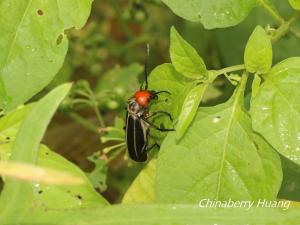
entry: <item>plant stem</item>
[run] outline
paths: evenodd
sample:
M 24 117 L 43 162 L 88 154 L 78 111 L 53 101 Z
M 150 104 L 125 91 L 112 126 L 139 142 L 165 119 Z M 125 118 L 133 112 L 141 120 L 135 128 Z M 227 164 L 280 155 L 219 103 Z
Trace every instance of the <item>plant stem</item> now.
M 300 30 L 294 27 L 290 27 L 290 32 L 295 36 L 300 39 Z
M 282 24 L 285 23 L 285 20 L 279 13 L 271 3 L 269 0 L 259 0 L 259 2 L 261 5 L 270 15 L 271 16 L 278 22 L 280 23 L 278 24 Z
M 228 67 L 215 71 L 215 75 L 218 76 L 223 74 L 232 72 L 236 71 L 243 70 L 245 69 L 245 65 L 243 64 L 239 65 L 237 65 Z
M 280 39 L 284 36 L 290 31 L 291 31 L 291 24 L 298 19 L 300 15 L 297 13 L 286 22 L 282 23 L 278 29 L 277 29 L 275 34 L 272 38 L 272 43 L 274 43 Z
M 72 111 L 70 112 L 68 112 L 67 115 L 75 121 L 85 127 L 89 130 L 98 134 L 99 134 L 98 128 L 92 123 L 84 118 L 82 117 L 78 114 Z

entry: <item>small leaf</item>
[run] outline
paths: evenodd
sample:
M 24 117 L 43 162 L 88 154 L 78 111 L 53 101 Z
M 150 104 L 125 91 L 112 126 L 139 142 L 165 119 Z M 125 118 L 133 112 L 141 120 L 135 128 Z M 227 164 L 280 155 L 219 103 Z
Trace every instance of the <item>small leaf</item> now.
M 196 113 L 207 86 L 207 84 L 201 84 L 196 86 L 189 92 L 184 101 L 181 112 L 178 118 L 178 123 L 175 130 L 176 130 L 176 137 L 178 141 L 182 136 L 183 136 L 194 117 Z
M 170 51 L 170 55 L 172 62 L 172 63 L 177 71 L 186 77 L 194 79 L 207 78 L 207 72 L 205 64 L 194 48 L 181 37 L 174 27 L 172 27 L 171 30 Z
M 261 79 L 259 75 L 257 74 L 255 74 L 252 84 L 251 93 L 251 98 L 254 98 L 256 95 L 258 91 L 261 84 Z
M 257 0 L 246 0 L 248 1 L 236 0 L 232 1 L 232 0 L 213 1 L 203 0 L 187 0 L 183 1 L 173 0 L 162 0 L 174 13 L 183 18 L 190 21 L 197 22 L 201 22 L 206 29 L 221 28 L 226 27 L 233 26 L 239 23 L 244 20 L 249 13 L 257 4 Z
M 300 0 L 289 0 L 290 5 L 296 10 L 300 10 Z
M 155 198 L 154 191 L 154 186 L 156 167 L 156 159 L 152 159 L 139 174 L 135 179 L 129 188 L 126 192 L 122 200 L 122 203 L 149 203 L 154 202 Z
M 265 75 L 265 81 L 261 86 L 255 98 L 251 100 L 251 112 L 252 122 L 254 130 L 258 132 L 279 152 L 283 155 L 299 165 L 300 165 L 300 91 L 299 87 L 300 83 L 300 57 L 293 57 L 295 58 L 290 58 L 283 61 L 274 66 L 269 73 Z
M 107 186 L 106 182 L 107 176 L 107 169 L 108 169 L 106 161 L 100 158 L 101 157 L 101 153 L 99 151 L 91 155 L 87 158 L 90 162 L 94 163 L 94 168 L 91 172 L 87 173 L 87 175 L 94 187 L 102 192 L 106 190 Z
M 193 86 L 193 82 L 189 79 L 183 76 L 177 72 L 174 68 L 172 64 L 167 63 L 157 66 L 151 73 L 149 77 L 149 89 L 157 91 L 167 91 L 171 94 L 164 93 L 160 94 L 158 98 L 159 104 L 155 104 L 155 103 L 150 106 L 150 112 L 161 111 L 169 112 L 171 114 L 174 121 L 176 120 L 180 112 L 185 98 L 187 94 Z M 158 116 L 154 118 L 153 117 L 152 122 L 157 125 L 162 125 L 166 128 L 173 128 L 173 122 L 167 118 L 163 116 Z M 151 134 L 157 139 L 162 138 L 163 134 L 154 130 L 151 130 Z
M 40 183 L 57 185 L 59 184 L 72 185 L 76 185 L 83 184 L 84 180 L 79 177 L 73 176 L 65 172 L 56 170 L 54 169 L 41 167 L 23 163 L 5 162 L 0 162 L 0 175 L 10 177 L 19 180 L 28 181 L 32 181 Z
M 264 74 L 268 72 L 270 69 L 272 65 L 272 46 L 270 37 L 266 34 L 265 30 L 260 26 L 257 26 L 251 35 L 246 46 L 245 52 L 244 55 L 244 59 L 246 70 L 252 73 Z

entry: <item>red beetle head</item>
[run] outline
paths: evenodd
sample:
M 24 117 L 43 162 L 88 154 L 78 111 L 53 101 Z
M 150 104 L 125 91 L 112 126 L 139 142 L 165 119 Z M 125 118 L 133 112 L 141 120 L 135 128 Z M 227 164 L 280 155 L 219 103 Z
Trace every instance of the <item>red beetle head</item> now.
M 154 94 L 150 91 L 146 90 L 141 90 L 137 91 L 134 95 L 134 97 L 136 101 L 139 105 L 143 107 L 147 107 L 150 101 L 154 98 Z

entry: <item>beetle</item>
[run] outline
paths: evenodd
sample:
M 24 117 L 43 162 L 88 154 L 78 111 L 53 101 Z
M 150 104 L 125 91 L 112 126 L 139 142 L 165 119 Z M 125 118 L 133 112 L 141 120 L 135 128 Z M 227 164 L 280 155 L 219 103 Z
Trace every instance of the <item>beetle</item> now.
M 147 55 L 145 63 L 145 72 L 144 70 L 145 78 L 145 87 L 143 87 L 143 83 L 138 91 L 136 91 L 132 98 L 128 99 L 127 111 L 126 116 L 126 140 L 129 157 L 133 160 L 137 162 L 145 162 L 147 159 L 147 152 L 156 147 L 160 146 L 156 143 L 149 147 L 148 148 L 149 140 L 150 128 L 153 128 L 159 131 L 163 132 L 174 131 L 174 129 L 161 128 L 148 121 L 148 119 L 159 114 L 167 115 L 172 122 L 172 117 L 168 112 L 160 111 L 149 113 L 148 104 L 153 100 L 157 100 L 160 93 L 166 93 L 171 94 L 167 91 L 160 91 L 148 90 L 148 68 L 149 47 L 147 44 Z

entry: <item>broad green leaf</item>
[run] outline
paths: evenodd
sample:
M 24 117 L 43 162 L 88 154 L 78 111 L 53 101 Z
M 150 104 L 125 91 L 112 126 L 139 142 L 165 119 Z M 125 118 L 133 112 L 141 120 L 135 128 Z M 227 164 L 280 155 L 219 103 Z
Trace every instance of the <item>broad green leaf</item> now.
M 172 116 L 175 121 L 181 111 L 182 105 L 186 96 L 189 91 L 193 86 L 193 82 L 180 74 L 175 70 L 172 64 L 162 64 L 154 69 L 151 73 L 149 77 L 149 89 L 157 91 L 167 91 L 171 94 L 164 93 L 160 94 L 157 101 L 153 101 L 150 107 L 150 112 L 159 111 L 157 110 L 169 112 Z M 151 121 L 158 126 L 163 125 L 164 127 L 173 128 L 173 123 L 166 117 L 161 115 L 152 119 Z M 152 134 L 154 134 L 157 138 L 162 136 L 161 132 L 157 132 L 151 129 Z
M 190 91 L 186 97 L 182 106 L 181 112 L 178 118 L 178 122 L 176 126 L 176 137 L 178 141 L 181 137 L 182 137 L 195 116 L 198 108 L 207 86 L 207 84 L 200 84 L 191 89 Z
M 18 132 L 12 147 L 10 160 L 20 162 L 32 164 L 36 164 L 39 146 L 41 140 L 48 124 L 58 106 L 70 89 L 71 85 L 69 84 L 65 84 L 56 88 L 34 105 L 22 124 Z M 32 203 L 33 197 L 32 188 L 32 184 L 19 182 L 11 179 L 7 179 L 3 190 L 1 194 L 0 203 L 0 221 L 8 221 L 11 223 L 16 223 Z M 18 213 L 18 218 L 15 217 L 15 213 Z M 22 205 L 18 203 L 22 201 Z
M 287 210 L 283 208 L 260 208 L 254 207 L 249 210 L 242 208 L 201 208 L 196 204 L 183 205 L 155 204 L 135 204 L 129 205 L 118 205 L 91 209 L 59 211 L 33 211 L 27 218 L 23 220 L 23 223 L 34 225 L 37 224 L 54 224 L 67 225 L 71 224 L 84 225 L 91 225 L 95 224 L 100 225 L 155 225 L 200 225 L 210 225 L 214 224 L 231 225 L 251 224 L 268 225 L 294 225 L 299 223 L 300 216 L 299 213 L 299 208 L 291 208 Z
M 49 83 L 61 67 L 68 47 L 68 41 L 63 31 L 73 27 L 80 28 L 84 25 L 90 12 L 92 0 L 59 0 L 55 1 L 31 0 L 4 0 L 0 2 L 0 12 L 1 16 L 0 23 L 0 28 L 2 32 L 0 39 L 0 81 L 3 85 L 5 90 L 0 92 L 0 108 L 11 109 L 25 102 Z
M 300 10 L 300 0 L 288 0 L 290 4 L 294 9 L 299 10 Z
M 225 103 L 212 107 L 200 107 L 194 120 L 179 143 L 176 140 L 174 133 L 169 133 L 161 146 L 158 157 L 156 179 L 156 195 L 157 201 L 164 202 L 196 203 L 203 199 L 207 198 L 221 200 L 242 200 L 275 199 L 279 190 L 282 178 L 282 174 L 279 156 L 262 138 L 254 133 L 251 127 L 251 121 L 248 115 L 243 109 L 243 97 L 245 81 L 244 76 L 243 83 L 229 100 Z
M 172 63 L 177 71 L 186 77 L 194 79 L 207 78 L 207 72 L 205 64 L 202 58 L 200 57 L 195 49 L 181 37 L 174 27 L 172 27 L 171 30 L 170 51 L 170 55 L 172 62 Z
M 39 182 L 35 182 L 32 188 L 33 194 L 34 192 L 33 201 L 34 203 L 30 209 L 38 209 L 61 210 L 81 208 L 94 207 L 107 204 L 106 200 L 105 200 L 96 192 L 83 171 L 82 171 L 74 164 L 64 158 L 58 154 L 52 151 L 47 147 L 43 145 L 40 145 L 38 154 L 37 165 L 43 167 L 51 168 L 62 171 L 66 172 L 74 176 L 79 177 L 84 181 L 84 185 L 54 185 L 44 184 Z M 9 144 L 0 145 L 0 156 L 1 160 L 7 161 L 9 159 L 12 143 L 7 143 Z
M 272 46 L 270 36 L 267 35 L 265 31 L 261 26 L 257 26 L 251 35 L 246 46 L 246 47 L 244 55 L 244 61 L 247 72 L 248 71 L 252 73 L 264 74 L 268 72 L 270 69 L 272 65 Z
M 152 159 L 139 174 L 135 179 L 129 188 L 126 192 L 122 200 L 122 203 L 149 203 L 154 202 L 155 198 L 154 191 L 154 186 L 156 167 L 156 160 Z
M 201 22 L 207 30 L 208 29 L 219 28 L 233 26 L 239 23 L 246 18 L 249 13 L 257 4 L 257 0 L 233 0 L 216 0 L 212 1 L 202 0 L 187 0 L 183 1 L 173 0 L 162 0 L 174 13 L 183 18 L 195 22 Z
M 291 199 L 295 201 L 299 201 L 300 203 L 300 179 L 299 181 L 300 173 L 300 166 L 288 159 L 282 156 L 281 157 L 282 166 L 283 172 L 283 179 L 281 187 L 278 196 L 278 198 L 285 199 Z
M 23 107 L 21 107 L 16 110 L 9 113 L 1 118 L 0 119 L 0 143 L 7 143 L 15 139 L 16 134 L 20 126 L 20 125 L 26 116 L 30 111 L 32 107 L 32 103 L 31 105 L 27 105 Z M 1 161 L 1 156 L 0 159 Z
M 269 143 L 279 152 L 283 155 L 299 165 L 300 163 L 300 92 L 299 88 L 300 80 L 300 57 L 293 57 L 285 60 L 274 66 L 269 73 L 265 75 L 265 81 L 261 86 L 255 98 L 251 102 L 251 112 L 253 128 L 263 136 L 264 136 Z

